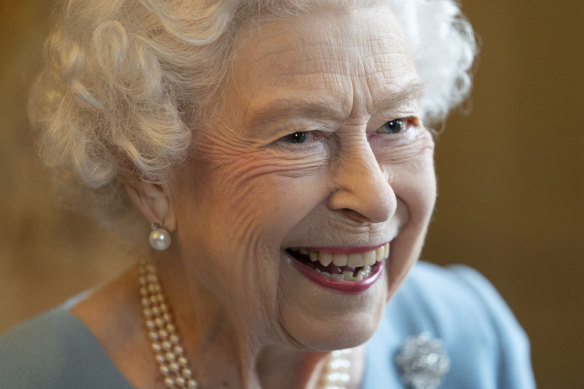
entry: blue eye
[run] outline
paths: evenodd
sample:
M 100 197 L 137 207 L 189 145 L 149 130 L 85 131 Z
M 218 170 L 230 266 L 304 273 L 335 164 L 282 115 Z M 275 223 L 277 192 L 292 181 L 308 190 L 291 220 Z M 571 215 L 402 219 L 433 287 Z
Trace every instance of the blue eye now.
M 304 143 L 307 141 L 308 137 L 307 132 L 297 132 L 290 134 L 281 138 L 284 142 L 288 143 L 299 144 Z
M 408 119 L 402 118 L 398 119 L 395 119 L 391 121 L 386 122 L 381 128 L 381 132 L 389 134 L 394 134 L 402 132 L 406 130 L 408 125 Z

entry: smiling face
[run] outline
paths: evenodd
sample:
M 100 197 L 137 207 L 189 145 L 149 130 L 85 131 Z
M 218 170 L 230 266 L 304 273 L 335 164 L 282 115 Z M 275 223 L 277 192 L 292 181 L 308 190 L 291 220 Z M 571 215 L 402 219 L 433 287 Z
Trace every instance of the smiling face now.
M 325 12 L 284 21 L 268 21 L 239 33 L 232 73 L 221 101 L 213 113 L 212 128 L 198 139 L 192 158 L 180 168 L 173 182 L 176 217 L 176 240 L 185 272 L 215 306 L 223 309 L 233 328 L 260 342 L 283 342 L 314 349 L 333 349 L 354 346 L 367 340 L 376 329 L 386 304 L 398 288 L 419 255 L 435 199 L 432 137 L 418 120 L 419 81 L 397 19 L 388 8 L 370 8 L 343 13 Z

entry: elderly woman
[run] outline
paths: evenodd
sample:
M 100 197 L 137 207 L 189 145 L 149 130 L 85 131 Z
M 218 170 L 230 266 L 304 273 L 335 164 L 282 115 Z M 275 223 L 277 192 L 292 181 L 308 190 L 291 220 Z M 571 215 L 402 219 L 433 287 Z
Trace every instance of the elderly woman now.
M 5 388 L 417 388 L 532 388 L 527 339 L 500 297 L 480 275 L 465 267 L 445 269 L 417 262 L 436 197 L 432 134 L 426 124 L 438 122 L 467 95 L 475 49 L 472 31 L 453 0 L 215 0 L 68 0 L 61 5 L 46 45 L 46 62 L 31 92 L 30 117 L 39 134 L 42 157 L 54 169 L 59 186 L 71 203 L 91 213 L 134 245 L 138 263 L 119 278 L 13 330 L 0 340 L 0 387 Z

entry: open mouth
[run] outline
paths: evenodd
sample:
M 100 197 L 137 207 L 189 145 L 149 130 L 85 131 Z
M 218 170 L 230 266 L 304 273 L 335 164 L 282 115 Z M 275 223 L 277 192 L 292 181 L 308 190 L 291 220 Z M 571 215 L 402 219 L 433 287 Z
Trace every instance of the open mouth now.
M 389 242 L 380 246 L 358 252 L 352 249 L 347 250 L 337 249 L 329 249 L 289 248 L 285 250 L 292 258 L 313 270 L 315 272 L 332 280 L 340 281 L 355 282 L 366 280 L 376 272 L 381 264 L 389 255 Z

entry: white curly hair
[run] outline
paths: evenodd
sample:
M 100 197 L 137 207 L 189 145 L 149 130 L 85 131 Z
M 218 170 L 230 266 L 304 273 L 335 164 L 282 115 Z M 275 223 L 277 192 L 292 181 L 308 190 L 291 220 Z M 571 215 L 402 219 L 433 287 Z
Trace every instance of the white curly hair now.
M 206 116 L 207 109 L 220 94 L 221 86 L 228 73 L 236 34 L 245 24 L 265 18 L 292 18 L 323 8 L 345 9 L 382 3 L 390 5 L 402 24 L 424 89 L 421 104 L 422 120 L 435 123 L 443 120 L 451 108 L 462 102 L 471 89 L 471 69 L 477 50 L 472 28 L 461 12 L 456 0 L 150 0 L 64 0 L 55 12 L 53 24 L 45 45 L 44 63 L 32 88 L 29 101 L 29 117 L 39 135 L 39 149 L 44 162 L 55 171 L 58 190 L 67 204 L 87 210 L 111 227 L 125 224 L 133 212 L 123 186 L 125 180 L 138 178 L 156 183 L 165 182 L 172 167 L 185 159 L 200 130 L 212 119 Z

